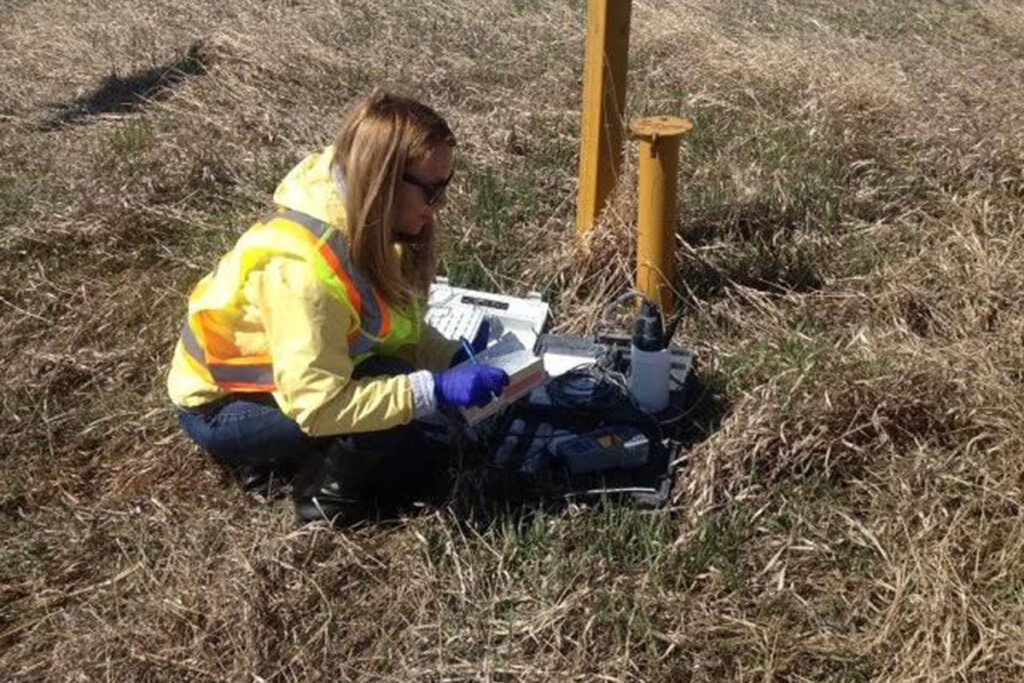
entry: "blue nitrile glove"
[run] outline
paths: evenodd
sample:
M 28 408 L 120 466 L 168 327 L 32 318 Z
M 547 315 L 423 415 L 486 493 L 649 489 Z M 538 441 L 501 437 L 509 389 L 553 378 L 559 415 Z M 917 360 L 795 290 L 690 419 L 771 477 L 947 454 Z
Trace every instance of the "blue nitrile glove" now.
M 434 375 L 434 386 L 435 396 L 440 407 L 481 407 L 500 394 L 510 381 L 505 370 L 484 365 L 465 365 L 460 367 L 448 369 Z
M 474 354 L 478 354 L 486 349 L 489 338 L 490 326 L 489 321 L 485 318 L 481 323 L 475 336 L 470 345 Z M 460 348 L 452 357 L 449 366 L 450 368 L 470 359 L 464 347 Z

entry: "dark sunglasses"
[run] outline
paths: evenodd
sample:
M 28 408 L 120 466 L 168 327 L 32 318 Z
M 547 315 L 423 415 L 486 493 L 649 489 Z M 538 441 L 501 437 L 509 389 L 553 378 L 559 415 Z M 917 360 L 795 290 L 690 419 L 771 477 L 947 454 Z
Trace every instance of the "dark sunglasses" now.
M 425 183 L 407 174 L 403 174 L 402 180 L 417 187 L 423 191 L 427 206 L 434 206 L 444 199 L 446 189 L 452 178 L 454 171 L 444 180 L 434 184 Z

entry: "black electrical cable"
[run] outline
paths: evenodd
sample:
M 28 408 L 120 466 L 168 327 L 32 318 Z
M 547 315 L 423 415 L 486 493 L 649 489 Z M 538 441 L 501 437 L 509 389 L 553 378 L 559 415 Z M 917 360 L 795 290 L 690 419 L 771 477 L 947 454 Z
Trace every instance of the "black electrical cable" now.
M 596 364 L 575 368 L 550 380 L 545 388 L 553 404 L 570 408 L 588 410 L 599 414 L 603 412 L 611 420 L 610 413 L 615 410 L 624 410 L 630 414 L 629 422 L 648 426 L 651 432 L 648 437 L 655 437 L 660 441 L 664 439 L 664 433 L 660 421 L 656 418 L 638 407 L 623 378 L 610 367 L 613 360 L 611 355 L 605 354 Z

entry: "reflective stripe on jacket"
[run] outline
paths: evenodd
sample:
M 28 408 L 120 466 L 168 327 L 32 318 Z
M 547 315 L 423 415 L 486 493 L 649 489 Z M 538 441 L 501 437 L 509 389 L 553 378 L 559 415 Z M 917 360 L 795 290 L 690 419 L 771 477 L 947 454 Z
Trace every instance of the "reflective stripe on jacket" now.
M 419 316 L 415 306 L 411 317 L 392 311 L 365 275 L 352 266 L 345 238 L 337 229 L 322 221 L 297 211 L 281 209 L 253 226 L 240 240 L 236 249 L 223 260 L 216 271 L 199 283 L 190 297 L 189 314 L 181 333 L 182 344 L 192 361 L 205 372 L 209 381 L 227 392 L 269 392 L 274 390 L 273 361 L 267 353 L 246 353 L 233 342 L 234 323 L 243 317 L 236 290 L 245 282 L 250 271 L 261 266 L 269 257 L 290 253 L 306 260 L 327 292 L 350 310 L 354 323 L 348 334 L 349 353 L 356 365 L 374 352 L 418 342 L 419 336 Z

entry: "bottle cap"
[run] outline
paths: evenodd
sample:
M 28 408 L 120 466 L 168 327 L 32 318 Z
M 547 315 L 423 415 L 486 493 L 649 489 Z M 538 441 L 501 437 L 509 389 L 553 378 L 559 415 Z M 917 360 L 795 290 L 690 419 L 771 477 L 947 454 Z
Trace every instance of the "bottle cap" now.
M 642 305 L 641 313 L 634 322 L 632 340 L 632 344 L 641 351 L 660 351 L 668 345 L 665 339 L 662 317 L 658 306 L 653 302 L 645 300 Z

